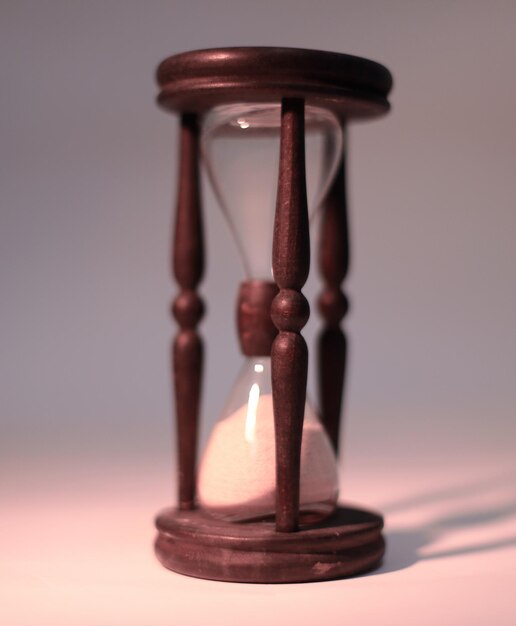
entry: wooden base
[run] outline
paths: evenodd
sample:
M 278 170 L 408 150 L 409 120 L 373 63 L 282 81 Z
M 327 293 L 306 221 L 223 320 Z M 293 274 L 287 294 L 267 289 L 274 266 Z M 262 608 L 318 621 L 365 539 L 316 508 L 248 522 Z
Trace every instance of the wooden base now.
M 334 515 L 318 525 L 301 528 L 298 532 L 286 533 L 275 532 L 274 522 L 234 523 L 213 519 L 201 509 L 186 511 L 167 509 L 159 514 L 156 520 L 158 534 L 155 545 L 157 557 L 165 567 L 179 573 L 200 578 L 233 582 L 278 583 L 318 581 L 352 576 L 374 569 L 380 565 L 385 549 L 385 543 L 382 536 L 383 518 L 377 514 L 354 508 L 339 508 Z

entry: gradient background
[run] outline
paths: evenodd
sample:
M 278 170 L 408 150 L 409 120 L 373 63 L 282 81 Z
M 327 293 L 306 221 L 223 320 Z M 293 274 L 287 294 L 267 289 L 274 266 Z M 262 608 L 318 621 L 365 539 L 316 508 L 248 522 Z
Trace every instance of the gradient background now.
M 399 625 L 401 604 L 409 624 L 427 603 L 444 614 L 417 618 L 418 622 L 485 623 L 486 616 L 510 624 L 509 570 L 515 556 L 516 331 L 516 146 L 516 4 L 511 1 L 260 1 L 4 1 L 0 5 L 0 221 L 1 551 L 4 624 L 190 624 L 270 621 L 293 605 L 297 623 L 311 623 L 323 615 L 327 624 L 383 619 Z M 163 57 L 188 49 L 234 45 L 278 45 L 326 49 L 366 56 L 386 64 L 395 76 L 391 115 L 379 121 L 351 126 L 349 163 L 352 266 L 346 289 L 353 306 L 346 323 L 351 343 L 343 463 L 343 495 L 385 510 L 391 549 L 382 575 L 303 588 L 225 585 L 188 579 L 160 570 L 150 552 L 154 511 L 171 501 L 175 492 L 168 354 L 173 328 L 167 310 L 175 289 L 169 277 L 169 236 L 177 167 L 177 121 L 154 107 L 154 68 Z M 202 290 L 210 311 L 201 328 L 208 344 L 201 441 L 205 442 L 241 362 L 234 327 L 234 297 L 242 275 L 234 246 L 210 190 L 204 186 L 208 267 Z M 315 267 L 304 293 L 313 300 L 319 287 Z M 319 325 L 315 314 L 303 334 L 311 343 Z M 436 526 L 448 545 L 436 545 Z M 309 609 L 326 607 L 317 617 Z

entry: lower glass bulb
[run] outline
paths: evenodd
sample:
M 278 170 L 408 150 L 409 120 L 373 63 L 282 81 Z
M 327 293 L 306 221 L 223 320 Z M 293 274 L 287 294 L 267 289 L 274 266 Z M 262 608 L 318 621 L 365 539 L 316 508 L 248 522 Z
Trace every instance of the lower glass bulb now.
M 276 482 L 274 421 L 271 386 L 270 358 L 248 359 L 234 387 L 223 415 L 213 430 L 199 468 L 197 488 L 199 503 L 210 515 L 230 521 L 247 521 L 265 519 L 275 516 L 275 486 Z M 335 456 L 328 435 L 308 401 L 305 407 L 301 454 L 300 495 L 300 523 L 316 522 L 330 515 L 336 507 L 338 492 L 338 476 Z

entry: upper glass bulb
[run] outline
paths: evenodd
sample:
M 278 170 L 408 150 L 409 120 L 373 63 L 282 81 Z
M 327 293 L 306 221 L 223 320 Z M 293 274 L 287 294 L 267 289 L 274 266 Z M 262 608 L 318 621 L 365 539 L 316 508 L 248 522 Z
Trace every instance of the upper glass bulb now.
M 271 281 L 272 273 L 271 265 L 273 232 L 279 164 L 281 117 L 281 104 L 226 104 L 215 108 L 205 118 L 202 131 L 202 150 L 205 163 L 216 197 L 228 221 L 241 255 L 247 277 Z M 335 115 L 326 109 L 309 106 L 305 107 L 305 153 L 308 209 L 310 217 L 314 215 L 327 192 L 335 174 L 342 151 L 343 143 L 341 126 Z

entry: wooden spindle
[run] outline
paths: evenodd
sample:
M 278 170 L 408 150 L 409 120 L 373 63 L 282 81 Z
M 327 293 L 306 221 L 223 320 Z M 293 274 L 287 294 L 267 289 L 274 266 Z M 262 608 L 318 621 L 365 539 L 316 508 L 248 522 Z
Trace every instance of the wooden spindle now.
M 289 533 L 298 529 L 300 480 L 300 456 L 305 403 L 308 360 L 308 352 L 306 343 L 300 332 L 309 318 L 309 305 L 301 290 L 308 276 L 310 261 L 309 227 L 306 194 L 304 138 L 304 101 L 300 99 L 283 99 L 281 114 L 281 134 L 279 175 L 273 246 L 273 272 L 275 281 L 280 290 L 272 304 L 271 317 L 279 332 L 272 345 L 271 358 L 276 454 L 276 530 Z
M 340 286 L 347 275 L 349 263 L 349 243 L 346 200 L 345 158 L 343 155 L 335 178 L 324 204 L 319 253 L 320 270 L 326 284 L 319 299 L 319 310 L 325 321 L 325 326 L 319 335 L 318 348 L 318 370 L 321 417 L 336 453 L 338 452 L 342 402 L 345 377 L 347 350 L 347 340 L 340 324 L 348 309 L 348 301 Z
M 173 303 L 173 314 L 179 325 L 179 330 L 173 343 L 172 355 L 174 378 L 176 410 L 178 462 L 178 502 L 180 510 L 194 509 L 196 449 L 203 361 L 203 342 L 196 328 L 204 313 L 204 305 L 196 290 L 202 277 L 204 266 L 204 251 L 199 176 L 199 134 L 197 118 L 191 114 L 182 114 L 180 133 L 180 165 L 173 249 L 173 272 L 181 290 Z

